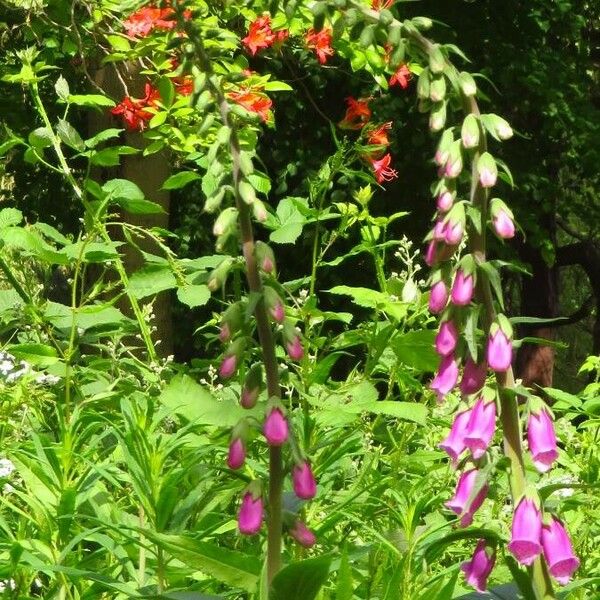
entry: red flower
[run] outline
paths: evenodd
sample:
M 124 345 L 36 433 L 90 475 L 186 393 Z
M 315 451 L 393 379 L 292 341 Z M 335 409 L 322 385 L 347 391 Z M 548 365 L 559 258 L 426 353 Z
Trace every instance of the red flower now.
M 272 46 L 275 41 L 276 37 L 271 28 L 271 22 L 269 14 L 265 14 L 264 16 L 258 17 L 250 24 L 248 33 L 246 37 L 242 39 L 243 43 L 253 56 L 257 53 L 258 50 Z
M 275 32 L 274 33 L 275 37 L 274 46 L 279 47 L 289 38 L 289 30 L 285 29 L 281 30 L 279 30 Z
M 403 89 L 407 88 L 411 79 L 411 73 L 407 65 L 403 63 L 391 77 L 389 81 L 389 86 L 399 85 Z
M 188 76 L 184 76 L 182 77 L 176 77 L 172 80 L 175 87 L 176 93 L 186 96 L 192 94 L 194 89 L 194 79 Z
M 370 157 L 368 159 L 372 167 L 378 183 L 382 183 L 386 181 L 390 181 L 398 177 L 398 172 L 390 167 L 391 155 L 387 152 L 381 159 L 377 160 Z
M 239 92 L 230 92 L 226 95 L 235 102 L 250 112 L 258 114 L 263 122 L 267 122 L 269 120 L 270 116 L 269 112 L 272 106 L 272 100 L 262 93 L 249 90 L 243 90 Z
M 144 37 L 150 34 L 153 29 L 170 30 L 176 28 L 176 22 L 173 9 L 169 7 L 163 9 L 151 7 L 143 7 L 128 17 L 123 23 L 125 27 L 127 35 L 131 37 Z M 191 10 L 186 10 L 183 14 L 185 19 L 191 19 Z
M 351 97 L 346 98 L 347 108 L 345 116 L 339 123 L 339 127 L 347 129 L 361 129 L 370 119 L 371 115 L 371 111 L 368 105 L 370 99 L 359 99 L 357 100 Z
M 387 132 L 392 129 L 392 122 L 387 122 L 368 132 L 367 135 L 368 142 L 370 145 L 383 146 L 388 146 L 390 142 L 388 136 Z
M 131 131 L 143 131 L 145 127 L 146 122 L 152 118 L 154 113 L 144 110 L 150 106 L 156 106 L 156 102 L 160 99 L 160 95 L 157 89 L 152 87 L 151 83 L 145 83 L 145 97 L 142 99 L 137 99 L 127 96 L 115 107 L 111 111 L 112 115 L 121 116 L 127 127 Z
M 305 39 L 308 49 L 314 49 L 321 64 L 325 64 L 329 56 L 333 56 L 334 52 L 333 48 L 331 46 L 332 37 L 331 32 L 332 32 L 331 28 L 326 27 L 317 32 L 316 33 L 312 27 L 306 34 Z
M 385 9 L 389 9 L 393 4 L 395 0 L 372 0 L 371 5 L 372 9 L 378 11 Z

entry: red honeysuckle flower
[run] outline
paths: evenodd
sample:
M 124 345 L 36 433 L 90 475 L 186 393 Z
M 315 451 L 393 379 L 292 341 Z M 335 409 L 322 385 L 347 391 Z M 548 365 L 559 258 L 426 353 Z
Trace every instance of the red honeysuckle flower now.
M 371 5 L 372 9 L 378 11 L 380 11 L 384 9 L 388 9 L 393 5 L 394 1 L 395 0 L 372 0 Z
M 149 83 L 145 83 L 145 96 L 141 99 L 137 99 L 127 96 L 116 106 L 110 112 L 116 116 L 121 116 L 127 127 L 131 131 L 144 131 L 146 122 L 153 117 L 154 113 L 146 110 L 149 107 L 156 106 L 160 96 L 159 91 Z
M 168 7 L 162 9 L 153 7 L 143 7 L 128 17 L 123 23 L 128 37 L 145 37 L 151 33 L 154 29 L 159 29 L 165 31 L 171 30 L 175 28 L 177 23 L 174 17 L 174 12 L 172 8 Z M 191 11 L 187 10 L 184 13 L 184 19 L 191 19 Z
M 390 143 L 389 138 L 387 133 L 392 127 L 392 121 L 383 124 L 368 132 L 367 137 L 368 143 L 371 145 L 384 146 L 388 146 Z
M 258 17 L 250 24 L 247 36 L 242 39 L 242 42 L 253 56 L 261 49 L 271 47 L 276 40 L 276 36 L 271 29 L 271 20 L 269 14 L 265 14 L 259 17 Z
M 370 119 L 372 113 L 368 105 L 370 98 L 357 100 L 351 97 L 346 97 L 347 108 L 346 113 L 343 119 L 338 123 L 339 127 L 347 129 L 361 129 Z
M 403 63 L 396 71 L 391 77 L 389 81 L 389 86 L 399 85 L 403 89 L 407 88 L 411 79 L 412 75 L 407 65 Z
M 194 89 L 194 82 L 192 77 L 186 76 L 181 77 L 177 77 L 172 80 L 175 87 L 175 92 L 181 95 L 187 96 L 192 94 Z
M 368 158 L 373 170 L 378 183 L 380 184 L 386 181 L 392 181 L 398 177 L 398 172 L 390 167 L 391 160 L 391 156 L 388 152 L 380 159 Z
M 263 93 L 257 92 L 250 90 L 242 90 L 238 92 L 230 92 L 226 95 L 232 100 L 250 112 L 257 113 L 263 122 L 268 122 L 270 117 L 269 113 L 272 106 L 272 100 Z
M 331 47 L 332 37 L 332 31 L 330 27 L 325 27 L 317 32 L 312 28 L 306 33 L 305 40 L 308 48 L 314 50 L 317 55 L 318 59 L 321 64 L 325 64 L 330 56 L 333 56 L 334 52 L 333 48 Z

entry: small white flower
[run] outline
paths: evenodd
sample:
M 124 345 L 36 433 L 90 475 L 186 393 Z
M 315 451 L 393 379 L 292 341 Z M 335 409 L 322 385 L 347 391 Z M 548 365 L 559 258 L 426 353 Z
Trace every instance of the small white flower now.
M 10 476 L 15 469 L 14 464 L 10 460 L 6 458 L 2 458 L 0 461 L 0 477 L 6 477 Z

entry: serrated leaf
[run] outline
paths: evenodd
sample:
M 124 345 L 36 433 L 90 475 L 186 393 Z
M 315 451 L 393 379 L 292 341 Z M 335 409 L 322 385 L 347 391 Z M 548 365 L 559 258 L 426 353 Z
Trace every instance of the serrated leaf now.
M 434 349 L 434 344 L 435 332 L 432 330 L 420 330 L 416 331 L 411 331 L 394 337 L 391 342 L 391 346 L 398 359 L 404 364 L 417 370 L 423 372 L 433 372 L 438 368 L 439 358 Z
M 74 127 L 64 119 L 59 119 L 56 129 L 56 133 L 63 143 L 72 148 L 78 151 L 82 151 L 85 149 L 85 145 L 81 137 Z
M 22 212 L 15 208 L 10 207 L 0 210 L 0 228 L 5 227 L 19 225 L 22 221 L 23 217 Z
M 138 299 L 157 294 L 163 291 L 177 287 L 177 281 L 169 266 L 165 265 L 158 265 L 154 264 L 145 266 L 132 274 L 129 281 L 129 291 Z
M 69 95 L 69 85 L 66 79 L 61 75 L 60 75 L 55 84 L 55 90 L 59 99 L 63 101 L 66 101 Z
M 181 302 L 191 308 L 205 305 L 211 297 L 211 293 L 209 289 L 206 285 L 188 285 L 183 287 L 179 287 L 177 291 L 177 296 L 180 301 Z
M 133 182 L 125 179 L 113 179 L 108 181 L 102 186 L 102 190 L 113 198 L 115 199 L 138 200 L 144 200 L 144 194 L 140 188 Z

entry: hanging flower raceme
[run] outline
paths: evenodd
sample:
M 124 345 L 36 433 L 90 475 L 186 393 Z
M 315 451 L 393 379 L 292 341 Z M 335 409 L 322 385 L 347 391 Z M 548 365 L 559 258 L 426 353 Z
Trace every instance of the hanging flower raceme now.
M 332 30 L 328 27 L 323 27 L 320 31 L 316 31 L 312 28 L 306 33 L 305 40 L 308 48 L 314 50 L 321 64 L 325 64 L 329 57 L 333 56 L 334 52 L 333 48 L 331 47 L 332 37 Z
M 481 538 L 478 542 L 471 560 L 462 564 L 460 569 L 464 572 L 467 583 L 473 587 L 479 592 L 486 592 L 487 580 L 494 566 L 496 558 L 496 554 L 495 549 L 488 549 L 487 541 Z
M 408 88 L 412 75 L 408 65 L 402 63 L 389 79 L 389 87 L 398 86 L 403 89 Z

